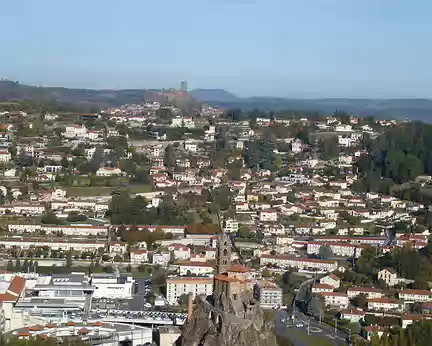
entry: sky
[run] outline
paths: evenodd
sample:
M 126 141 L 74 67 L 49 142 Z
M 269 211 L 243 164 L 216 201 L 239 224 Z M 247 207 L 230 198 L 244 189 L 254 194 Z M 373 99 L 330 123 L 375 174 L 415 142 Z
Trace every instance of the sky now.
M 240 96 L 276 96 L 298 98 L 329 97 L 365 97 L 388 98 L 407 97 L 432 98 L 432 0 L 152 0 L 14 0 L 2 2 L 0 21 L 0 75 L 25 84 L 89 88 L 161 88 L 178 87 L 181 80 L 187 80 L 190 88 L 219 88 L 228 90 Z

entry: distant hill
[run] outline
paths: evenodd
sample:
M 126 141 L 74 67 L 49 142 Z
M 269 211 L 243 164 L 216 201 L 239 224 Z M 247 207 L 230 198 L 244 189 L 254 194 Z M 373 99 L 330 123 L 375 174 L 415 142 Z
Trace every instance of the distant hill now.
M 42 87 L 30 86 L 8 81 L 0 81 L 0 102 L 5 101 L 17 100 L 22 101 L 30 101 L 39 104 L 50 102 L 54 102 L 58 104 L 72 106 L 79 109 L 87 109 L 93 107 L 104 108 L 102 107 L 118 106 L 125 104 L 141 103 L 146 100 L 158 99 L 157 92 L 139 89 L 109 90 L 73 89 L 58 87 Z
M 226 91 L 218 89 L 200 89 L 191 92 L 194 98 L 200 101 L 217 105 L 224 108 L 237 108 L 249 110 L 256 108 L 264 110 L 271 110 L 275 111 L 285 109 L 308 111 L 313 111 L 323 113 L 330 113 L 336 110 L 341 110 L 361 116 L 367 116 L 371 115 L 380 118 L 396 118 L 401 119 L 406 118 L 414 120 L 420 120 L 432 122 L 432 100 L 428 99 L 361 99 L 339 98 L 307 99 L 295 99 L 271 97 L 258 97 L 240 98 Z
M 191 96 L 196 100 L 200 102 L 217 102 L 215 103 L 222 102 L 234 102 L 239 101 L 239 98 L 233 94 L 225 90 L 221 89 L 195 89 L 190 92 Z
M 338 98 L 308 99 L 294 99 L 270 97 L 258 97 L 242 98 L 222 89 L 197 89 L 189 92 L 193 99 L 200 102 L 214 104 L 224 108 L 257 109 L 278 111 L 284 109 L 320 112 L 325 114 L 340 110 L 361 116 L 371 115 L 380 118 L 406 118 L 414 120 L 421 120 L 432 123 L 432 100 L 428 99 L 360 99 Z M 141 103 L 145 101 L 161 101 L 165 99 L 156 90 L 134 89 L 110 90 L 73 89 L 58 87 L 42 87 L 30 86 L 8 81 L 0 81 L 0 102 L 16 100 L 22 100 L 31 101 L 37 104 L 42 104 L 51 102 L 88 112 L 92 108 L 100 108 L 118 106 L 124 104 Z

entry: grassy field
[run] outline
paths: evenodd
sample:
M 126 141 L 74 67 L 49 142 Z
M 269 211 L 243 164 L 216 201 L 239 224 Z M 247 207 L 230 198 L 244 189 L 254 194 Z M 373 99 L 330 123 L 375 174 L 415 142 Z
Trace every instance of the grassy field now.
M 118 187 L 66 187 L 67 196 L 76 197 L 102 196 L 109 196 L 112 192 L 112 191 L 117 189 Z M 136 185 L 128 187 L 129 193 L 135 194 L 136 193 L 143 193 L 152 191 L 152 187 L 149 185 Z

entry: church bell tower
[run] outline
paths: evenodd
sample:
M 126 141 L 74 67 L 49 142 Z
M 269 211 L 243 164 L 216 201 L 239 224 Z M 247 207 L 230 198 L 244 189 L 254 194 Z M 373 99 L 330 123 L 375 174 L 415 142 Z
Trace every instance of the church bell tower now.
M 223 231 L 222 232 L 218 237 L 217 252 L 216 256 L 217 264 L 217 274 L 226 273 L 229 269 L 231 266 L 231 241 L 228 234 Z

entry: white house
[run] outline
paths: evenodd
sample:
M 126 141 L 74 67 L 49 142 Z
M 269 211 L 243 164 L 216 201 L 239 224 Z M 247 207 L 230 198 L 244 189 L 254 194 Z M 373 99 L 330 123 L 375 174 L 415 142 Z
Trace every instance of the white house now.
M 324 299 L 325 305 L 341 309 L 345 309 L 347 308 L 349 304 L 349 300 L 347 294 L 340 292 L 324 292 L 319 294 L 324 297 Z
M 276 222 L 278 218 L 278 216 L 277 211 L 270 209 L 266 209 L 268 210 L 261 210 L 259 213 L 259 215 L 260 221 L 264 222 L 269 221 Z
M 179 269 L 179 274 L 182 276 L 190 276 L 191 274 L 200 275 L 205 275 L 214 274 L 214 264 L 205 262 L 200 262 L 182 261 L 184 262 L 175 263 L 178 265 Z
M 161 252 L 163 253 L 159 253 L 153 254 L 153 264 L 156 265 L 160 265 L 164 267 L 167 266 L 171 258 L 171 256 L 169 252 Z
M 138 249 L 136 250 L 131 250 L 130 253 L 130 261 L 133 263 L 147 263 L 148 261 L 148 250 L 142 249 Z
M 384 294 L 382 290 L 377 288 L 371 287 L 353 287 L 349 289 L 348 288 L 347 293 L 349 298 L 351 299 L 361 294 L 364 294 L 368 299 L 381 298 Z
M 184 145 L 185 150 L 192 152 L 197 152 L 197 148 L 198 148 L 197 144 L 192 142 L 185 142 Z
M 320 283 L 322 284 L 326 284 L 331 286 L 334 288 L 339 288 L 340 286 L 340 280 L 336 275 L 332 274 L 330 274 L 320 279 Z
M 312 285 L 312 293 L 317 293 L 332 292 L 334 291 L 334 287 L 330 285 L 326 284 L 317 283 L 317 284 Z
M 186 260 L 190 258 L 191 256 L 191 252 L 189 247 L 182 244 L 179 244 L 175 243 L 168 246 L 168 250 L 173 252 L 175 260 Z
M 401 299 L 402 299 L 408 302 L 428 302 L 432 301 L 432 292 L 428 290 L 414 289 L 404 289 L 406 290 L 401 290 L 398 295 L 400 300 Z
M 98 169 L 96 173 L 97 176 L 105 176 L 121 175 L 122 173 L 122 172 L 119 168 L 107 167 L 102 167 Z
M 399 312 L 403 311 L 404 307 L 404 302 L 403 300 L 399 300 L 388 298 L 376 298 L 372 299 L 368 299 L 368 308 L 369 310 L 380 311 L 390 311 Z
M 364 320 L 365 314 L 365 312 L 361 310 L 355 309 L 349 309 L 341 311 L 340 318 L 343 319 L 350 321 L 350 323 L 356 323 L 361 321 Z
M 10 155 L 9 151 L 5 150 L 0 150 L 0 162 L 9 162 L 11 159 L 11 153 Z
M 65 137 L 70 139 L 75 138 L 83 138 L 87 137 L 87 130 L 85 126 L 71 124 L 65 127 L 65 131 L 64 135 Z

